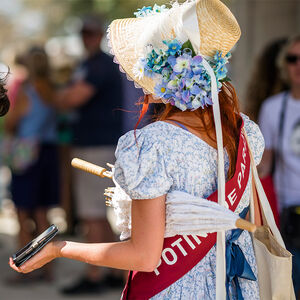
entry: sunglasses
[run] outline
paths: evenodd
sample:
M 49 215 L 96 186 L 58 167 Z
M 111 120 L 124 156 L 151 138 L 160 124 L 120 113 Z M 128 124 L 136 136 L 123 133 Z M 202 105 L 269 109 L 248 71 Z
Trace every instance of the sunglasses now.
M 286 62 L 290 64 L 296 64 L 298 60 L 299 62 L 300 60 L 300 55 L 288 54 L 286 57 Z

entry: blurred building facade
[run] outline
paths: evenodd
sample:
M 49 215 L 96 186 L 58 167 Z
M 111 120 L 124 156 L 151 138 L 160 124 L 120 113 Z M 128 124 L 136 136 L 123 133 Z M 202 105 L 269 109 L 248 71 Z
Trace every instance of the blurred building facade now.
M 83 50 L 75 33 L 80 25 L 77 17 L 90 12 L 98 12 L 104 15 L 108 23 L 115 18 L 133 16 L 133 12 L 145 5 L 162 4 L 169 1 L 163 0 L 75 0 L 70 1 L 52 0 L 35 1 L 19 0 L 2 0 L 0 8 L 0 60 L 11 63 L 10 59 L 19 49 L 23 50 L 26 45 L 35 42 L 45 43 L 48 54 L 57 68 L 64 68 L 67 61 L 70 68 L 81 55 Z M 292 35 L 300 32 L 300 0 L 221 0 L 232 9 L 241 27 L 242 35 L 236 47 L 231 63 L 231 77 L 242 103 L 244 98 L 246 85 L 257 55 L 267 43 L 274 39 Z M 177 0 L 182 3 L 185 0 Z M 60 56 L 61 52 L 65 56 Z
M 232 61 L 232 78 L 238 93 L 238 95 L 242 103 L 245 95 L 245 91 L 249 76 L 254 66 L 255 59 L 265 45 L 275 39 L 293 35 L 300 32 L 300 0 L 232 0 L 229 4 L 241 27 L 242 35 L 240 40 L 237 45 Z

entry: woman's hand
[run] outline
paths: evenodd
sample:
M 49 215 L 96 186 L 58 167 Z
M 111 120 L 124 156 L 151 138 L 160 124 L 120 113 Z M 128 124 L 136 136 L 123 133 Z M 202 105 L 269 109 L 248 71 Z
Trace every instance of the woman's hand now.
M 38 253 L 20 267 L 16 267 L 11 258 L 9 262 L 10 266 L 18 272 L 27 273 L 39 268 L 56 258 L 61 257 L 78 260 L 87 263 L 95 265 L 128 270 L 134 270 L 146 272 L 151 272 L 157 267 L 163 246 L 165 227 L 165 206 L 166 194 L 152 199 L 132 200 L 132 222 L 131 239 L 122 242 L 102 243 L 80 243 L 68 241 L 60 242 L 52 242 L 48 244 Z
M 60 242 L 50 242 L 40 251 L 22 265 L 22 266 L 18 267 L 15 265 L 11 257 L 10 256 L 9 263 L 10 267 L 16 271 L 22 273 L 28 273 L 33 271 L 36 269 L 40 268 L 54 259 L 60 256 L 60 248 L 59 243 L 62 243 Z

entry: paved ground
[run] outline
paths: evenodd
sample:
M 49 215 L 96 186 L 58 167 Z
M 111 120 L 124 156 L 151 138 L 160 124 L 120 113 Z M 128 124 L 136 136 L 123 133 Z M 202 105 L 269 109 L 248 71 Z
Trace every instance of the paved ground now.
M 84 296 L 68 297 L 62 296 L 59 292 L 59 288 L 70 283 L 79 276 L 84 267 L 83 263 L 71 261 L 66 259 L 58 259 L 55 263 L 55 280 L 51 283 L 40 282 L 20 284 L 14 286 L 6 282 L 6 278 L 13 276 L 14 272 L 10 269 L 7 263 L 9 256 L 15 251 L 15 237 L 7 234 L 0 234 L 0 299 L 3 300 L 37 299 L 42 300 L 57 300 L 70 299 L 74 298 L 78 300 L 99 299 L 107 300 L 120 299 L 121 290 L 108 291 L 102 294 L 90 296 L 88 295 Z
M 0 300 L 18 300 L 22 299 L 57 300 L 70 299 L 74 298 L 78 300 L 99 299 L 107 300 L 120 299 L 121 290 L 108 291 L 108 292 L 102 294 L 90 296 L 85 296 L 67 297 L 60 295 L 59 288 L 72 282 L 80 273 L 84 267 L 83 263 L 71 261 L 66 259 L 58 259 L 55 263 L 55 280 L 51 283 L 40 282 L 19 284 L 15 286 L 6 282 L 6 278 L 13 276 L 14 272 L 10 269 L 7 263 L 9 256 L 15 251 L 15 237 L 7 234 L 0 234 Z
M 91 296 L 87 295 L 83 296 L 69 297 L 63 296 L 59 293 L 59 289 L 64 286 L 68 285 L 80 277 L 85 266 L 84 263 L 63 259 L 59 259 L 55 261 L 54 268 L 55 279 L 52 283 L 38 282 L 27 282 L 22 284 L 14 285 L 7 282 L 7 278 L 10 278 L 16 274 L 8 265 L 8 258 L 16 251 L 17 245 L 16 236 L 19 230 L 19 226 L 17 221 L 14 207 L 12 203 L 9 199 L 9 194 L 7 189 L 10 179 L 10 173 L 8 169 L 0 166 L 0 300 L 60 300 L 74 299 L 79 300 L 99 299 L 110 300 L 120 299 L 121 290 L 111 290 L 101 294 Z M 61 210 L 53 210 L 49 217 L 53 223 L 57 224 L 62 232 L 65 225 L 65 221 Z M 75 238 L 68 238 L 73 240 Z
M 15 273 L 8 265 L 8 258 L 16 251 L 16 235 L 18 231 L 18 225 L 13 207 L 10 200 L 0 202 L 0 229 L 0 300 L 20 300 L 24 299 L 39 300 L 65 300 L 70 299 L 83 300 L 96 299 L 111 300 L 120 299 L 121 290 L 111 290 L 101 294 L 69 297 L 63 296 L 59 293 L 59 288 L 70 284 L 80 277 L 85 266 L 84 263 L 63 259 L 56 259 L 54 267 L 55 280 L 51 283 L 39 282 L 28 282 L 16 285 L 7 282 L 7 278 L 11 278 Z M 64 238 L 70 240 L 70 239 L 74 240 L 74 238 Z

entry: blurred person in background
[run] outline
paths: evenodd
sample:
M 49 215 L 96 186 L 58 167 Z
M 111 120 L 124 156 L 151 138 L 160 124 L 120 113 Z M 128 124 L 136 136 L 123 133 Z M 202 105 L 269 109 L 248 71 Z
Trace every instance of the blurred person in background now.
M 0 117 L 4 116 L 8 111 L 11 105 L 11 101 L 9 99 L 7 91 L 8 90 L 4 87 L 7 85 L 8 77 L 10 74 L 9 68 L 7 68 L 6 72 L 2 71 L 0 73 Z M 1 166 L 0 167 L 0 213 L 2 209 L 2 204 L 3 199 L 7 197 L 9 193 L 8 188 L 8 182 L 10 182 L 10 172 L 7 167 Z M 0 127 L 0 135 L 3 135 L 3 120 L 1 120 Z M 6 69 L 6 65 L 2 65 L 5 69 Z M 2 243 L 0 243 L 0 248 L 2 245 Z
M 65 213 L 66 229 L 65 234 L 74 234 L 75 227 L 74 225 L 76 221 L 74 212 L 74 200 L 72 196 L 72 167 L 70 163 L 71 158 L 72 128 L 71 129 L 72 112 L 63 110 L 60 110 L 58 114 L 57 127 L 58 141 L 59 145 L 60 159 L 60 166 L 61 178 L 63 178 L 60 185 L 61 196 L 60 197 L 61 203 L 61 207 Z M 60 65 L 56 66 L 53 77 L 57 90 L 66 86 L 70 80 L 74 70 L 73 66 L 69 61 L 65 61 Z
M 259 111 L 263 103 L 266 99 L 287 89 L 288 87 L 287 83 L 282 78 L 280 74 L 280 70 L 277 64 L 279 53 L 287 42 L 287 38 L 279 38 L 267 44 L 257 58 L 246 92 L 245 112 L 253 121 L 258 122 Z M 275 162 L 273 159 L 272 164 L 271 173 L 261 179 L 264 189 L 266 193 L 272 209 L 276 223 L 279 227 L 279 221 L 278 202 L 273 182 L 273 173 L 275 169 Z
M 123 97 L 122 112 L 122 134 L 124 134 L 131 130 L 135 128 L 142 128 L 153 121 L 154 114 L 156 115 L 155 111 L 155 107 L 161 104 L 153 104 L 148 110 L 143 119 L 139 120 L 139 114 L 142 108 L 142 102 L 144 98 L 144 91 L 140 88 L 136 88 L 134 82 L 127 79 L 127 75 L 121 72 L 122 84 Z M 139 101 L 134 100 L 139 98 Z
M 127 79 L 127 78 L 126 74 L 121 74 L 122 82 L 123 97 L 122 114 L 123 112 L 122 121 L 122 134 L 124 134 L 134 128 L 138 120 L 138 116 L 137 112 L 138 112 L 140 108 L 139 107 L 133 100 L 134 99 L 139 99 L 144 96 L 143 90 L 135 87 L 133 82 Z M 141 127 L 147 125 L 142 122 Z
M 273 41 L 267 44 L 259 55 L 256 61 L 254 69 L 250 78 L 246 93 L 245 112 L 253 121 L 257 122 L 260 109 L 263 102 L 269 97 L 279 93 L 287 89 L 288 87 L 287 83 L 284 81 L 280 75 L 280 70 L 277 64 L 278 56 L 282 48 L 287 42 L 287 38 L 281 38 Z
M 1 74 L 0 81 L 0 117 L 6 115 L 9 110 L 10 106 L 10 102 L 8 97 L 7 95 L 7 91 L 5 87 L 5 85 L 8 74 Z
M 25 60 L 25 56 L 21 54 L 17 55 L 16 55 L 14 62 L 14 66 L 13 67 L 7 83 L 8 95 L 11 105 L 12 109 L 13 107 L 18 94 L 18 92 L 23 83 L 26 79 L 28 75 L 27 72 L 27 67 L 26 69 L 24 58 Z
M 25 55 L 23 61 L 28 73 L 27 79 L 23 81 L 17 92 L 13 107 L 5 120 L 5 130 L 7 134 L 14 136 L 20 146 L 25 147 L 21 151 L 26 154 L 23 158 L 27 161 L 22 168 L 12 169 L 12 176 L 11 189 L 12 199 L 16 207 L 18 219 L 20 225 L 19 236 L 19 247 L 22 247 L 32 240 L 33 237 L 42 232 L 49 226 L 47 215 L 48 209 L 59 204 L 59 164 L 58 151 L 56 141 L 56 111 L 54 107 L 54 97 L 55 93 L 53 87 L 50 77 L 50 68 L 48 58 L 44 50 L 39 47 L 33 47 Z M 52 280 L 51 267 L 43 269 L 41 276 L 45 279 Z M 35 225 L 35 229 L 30 221 L 34 219 Z
M 260 127 L 265 139 L 266 148 L 259 169 L 260 175 L 263 177 L 271 173 L 274 159 L 275 161 L 275 175 L 274 173 L 276 191 L 279 201 L 281 228 L 282 234 L 288 248 L 293 253 L 293 278 L 295 291 L 300 297 L 300 189 L 300 90 L 300 34 L 289 40 L 282 50 L 279 56 L 278 61 L 282 77 L 290 88 L 265 100 L 260 111 L 259 120 Z
M 101 166 L 105 167 L 107 162 L 113 162 L 115 148 L 118 138 L 121 134 L 122 122 L 118 110 L 122 104 L 122 90 L 121 79 L 117 65 L 113 63 L 112 58 L 99 49 L 103 34 L 102 21 L 96 16 L 88 16 L 83 21 L 81 36 L 88 56 L 83 60 L 74 73 L 71 83 L 59 93 L 58 102 L 62 108 L 73 109 L 73 123 L 72 127 L 73 143 L 72 157 L 77 157 Z M 95 176 L 78 170 L 74 170 L 74 193 L 77 215 L 83 225 L 86 241 L 92 243 L 112 241 L 115 239 L 113 232 L 107 219 L 104 195 L 104 189 L 112 184 L 111 180 Z M 61 293 L 68 294 L 100 293 L 105 287 L 111 287 L 115 285 L 122 285 L 122 279 L 109 274 L 105 276 L 102 268 L 89 265 L 86 270 L 86 274 L 72 285 L 64 288 Z

